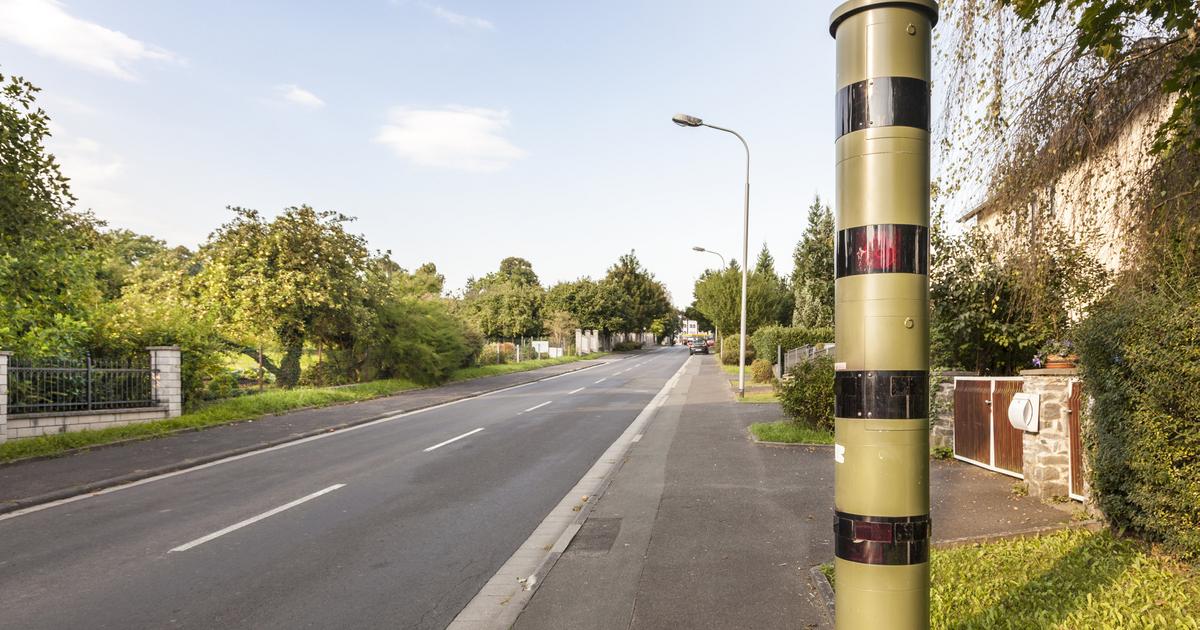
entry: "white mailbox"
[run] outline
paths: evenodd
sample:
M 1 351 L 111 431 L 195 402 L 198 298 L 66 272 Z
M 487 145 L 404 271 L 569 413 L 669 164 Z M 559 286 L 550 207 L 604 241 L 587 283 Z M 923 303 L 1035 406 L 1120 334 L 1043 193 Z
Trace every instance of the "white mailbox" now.
M 1008 418 L 1011 425 L 1015 428 L 1034 433 L 1039 432 L 1040 395 L 1020 392 L 1014 394 L 1008 409 Z

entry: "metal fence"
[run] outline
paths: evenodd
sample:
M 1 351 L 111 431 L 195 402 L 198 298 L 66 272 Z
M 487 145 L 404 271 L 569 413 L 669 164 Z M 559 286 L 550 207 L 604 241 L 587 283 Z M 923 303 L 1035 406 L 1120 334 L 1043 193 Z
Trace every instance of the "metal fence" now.
M 148 354 L 134 358 L 115 358 L 101 359 L 88 356 L 77 358 L 22 359 L 18 357 L 11 357 L 8 373 L 8 411 L 10 415 L 83 411 L 95 411 L 153 406 L 159 403 L 154 398 L 152 378 L 155 371 L 151 369 Z
M 786 378 L 789 369 L 799 363 L 823 356 L 834 356 L 835 344 L 828 343 L 800 347 L 784 351 L 780 348 L 778 361 L 774 367 L 777 378 Z

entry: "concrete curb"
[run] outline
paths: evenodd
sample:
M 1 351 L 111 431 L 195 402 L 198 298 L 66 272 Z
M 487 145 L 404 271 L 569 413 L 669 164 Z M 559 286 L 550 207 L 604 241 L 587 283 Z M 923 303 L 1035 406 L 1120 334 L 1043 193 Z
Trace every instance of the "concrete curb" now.
M 587 519 L 597 501 L 609 487 L 624 463 L 636 435 L 640 434 L 666 401 L 691 361 L 689 357 L 624 431 L 545 518 L 529 537 L 489 580 L 448 626 L 447 630 L 505 630 L 510 629 L 532 598 L 538 586 L 561 556 Z
M 835 595 L 832 585 L 821 569 L 821 565 L 817 565 L 810 568 L 810 578 L 821 599 L 826 606 L 832 622 L 834 618 L 835 606 Z
M 503 390 L 522 386 L 597 367 L 604 364 L 594 364 L 516 384 L 473 392 L 452 399 L 415 406 L 411 408 L 392 411 L 300 433 L 295 433 L 282 438 L 260 442 L 199 457 L 184 460 L 171 464 L 77 485 L 25 498 L 0 502 L 0 515 L 48 503 L 103 490 L 257 451 L 360 425 L 449 403 L 473 398 Z M 172 432 L 165 435 L 134 439 L 68 451 L 58 455 L 12 461 L 7 465 L 66 456 L 73 453 L 168 436 L 178 432 Z M 180 429 L 178 433 L 192 432 L 255 420 L 248 419 L 209 427 Z

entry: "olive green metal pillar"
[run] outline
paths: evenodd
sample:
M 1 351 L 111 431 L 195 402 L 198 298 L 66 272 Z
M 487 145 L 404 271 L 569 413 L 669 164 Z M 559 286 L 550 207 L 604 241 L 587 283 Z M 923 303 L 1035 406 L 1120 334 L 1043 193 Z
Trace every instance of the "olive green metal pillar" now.
M 933 0 L 850 0 L 832 12 L 830 28 L 837 50 L 835 335 L 836 341 L 835 552 L 837 629 L 858 630 L 929 628 L 928 289 L 930 39 L 938 8 Z

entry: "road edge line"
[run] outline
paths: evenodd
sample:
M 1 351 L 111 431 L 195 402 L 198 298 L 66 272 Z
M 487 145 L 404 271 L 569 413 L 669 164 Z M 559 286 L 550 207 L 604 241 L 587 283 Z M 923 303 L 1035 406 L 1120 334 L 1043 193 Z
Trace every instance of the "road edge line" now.
M 448 625 L 446 630 L 476 630 L 487 629 L 506 630 L 512 626 L 533 596 L 539 584 L 549 572 L 580 529 L 596 503 L 611 484 L 633 443 L 633 437 L 640 433 L 666 402 L 691 361 L 690 355 L 640 413 L 534 530 L 531 534 Z
M 126 486 L 139 485 L 200 468 L 213 466 L 296 443 L 310 441 L 320 436 L 337 433 L 375 423 L 393 420 L 473 399 L 520 388 L 602 366 L 608 363 L 603 362 L 509 386 L 471 393 L 451 400 L 385 413 L 252 444 L 153 468 L 81 484 L 24 498 L 0 501 L 0 521 L 6 520 L 96 494 L 116 491 Z

